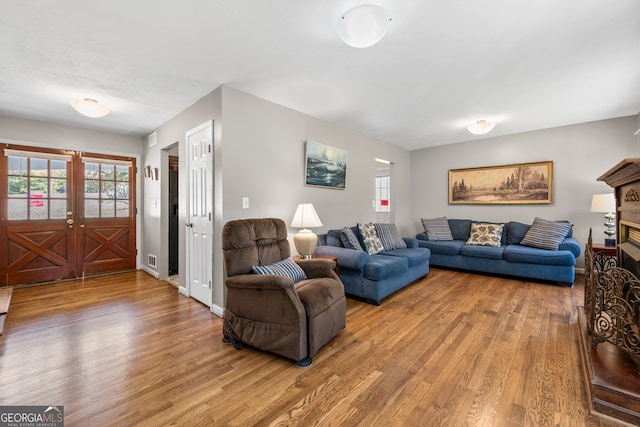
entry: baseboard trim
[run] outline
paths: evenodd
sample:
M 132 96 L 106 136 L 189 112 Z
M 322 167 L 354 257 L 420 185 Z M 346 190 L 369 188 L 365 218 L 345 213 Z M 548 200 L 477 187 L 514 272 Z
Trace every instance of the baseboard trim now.
M 141 268 L 144 271 L 148 274 L 156 278 L 157 279 L 159 279 L 159 274 L 157 271 L 153 270 L 148 267 L 143 265 Z

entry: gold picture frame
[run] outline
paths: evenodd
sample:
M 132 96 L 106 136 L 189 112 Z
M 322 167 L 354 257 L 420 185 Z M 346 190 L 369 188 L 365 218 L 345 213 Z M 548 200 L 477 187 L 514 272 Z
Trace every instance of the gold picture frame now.
M 449 204 L 552 204 L 553 180 L 553 161 L 538 162 L 449 170 Z

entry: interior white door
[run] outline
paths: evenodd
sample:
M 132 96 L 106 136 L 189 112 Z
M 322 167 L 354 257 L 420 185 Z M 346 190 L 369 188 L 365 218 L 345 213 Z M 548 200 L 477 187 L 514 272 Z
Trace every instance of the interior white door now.
M 186 132 L 188 163 L 188 195 L 187 234 L 187 281 L 190 296 L 210 307 L 212 303 L 212 261 L 213 243 L 212 235 L 213 225 L 213 161 L 212 138 L 213 123 L 210 121 Z

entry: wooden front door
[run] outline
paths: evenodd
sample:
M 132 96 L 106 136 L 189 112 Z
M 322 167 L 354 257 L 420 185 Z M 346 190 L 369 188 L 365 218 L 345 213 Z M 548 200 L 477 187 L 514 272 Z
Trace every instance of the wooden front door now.
M 70 151 L 5 145 L 0 161 L 0 286 L 49 281 L 131 269 L 135 268 L 135 159 L 102 156 Z

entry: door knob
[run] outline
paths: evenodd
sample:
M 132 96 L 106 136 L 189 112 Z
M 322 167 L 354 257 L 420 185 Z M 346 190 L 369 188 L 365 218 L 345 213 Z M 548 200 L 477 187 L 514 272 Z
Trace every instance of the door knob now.
M 66 221 L 68 225 L 72 225 L 74 222 L 74 220 L 73 219 L 69 219 Z
M 193 228 L 193 223 L 189 222 L 184 224 L 186 225 L 186 226 L 191 228 L 192 226 Z

